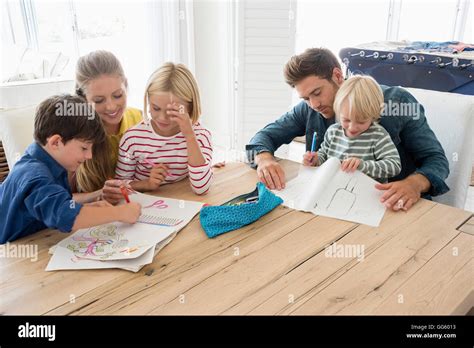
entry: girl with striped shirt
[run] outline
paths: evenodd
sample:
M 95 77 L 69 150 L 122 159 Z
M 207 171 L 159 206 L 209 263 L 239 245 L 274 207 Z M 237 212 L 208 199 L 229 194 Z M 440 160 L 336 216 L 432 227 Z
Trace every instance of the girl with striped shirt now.
M 383 94 L 381 88 L 374 79 L 368 76 L 353 76 L 343 83 L 335 96 L 334 107 L 338 122 L 329 127 L 325 133 L 324 140 L 318 152 L 306 152 L 303 159 L 303 165 L 322 165 L 330 157 L 336 157 L 342 161 L 341 170 L 348 172 L 359 170 L 376 180 L 382 183 L 399 174 L 401 170 L 401 163 L 399 154 L 387 131 L 377 122 L 383 109 Z
M 199 92 L 196 81 L 191 72 L 182 64 L 166 63 L 153 73 L 148 81 L 145 94 L 144 109 L 145 120 L 128 130 L 123 136 L 119 146 L 119 156 L 116 171 L 116 179 L 125 180 L 136 191 L 156 191 L 161 185 L 180 181 L 189 176 L 190 186 L 194 193 L 199 194 L 207 193 L 210 187 L 213 175 L 211 167 L 212 155 L 212 144 L 211 133 L 198 122 L 201 111 Z

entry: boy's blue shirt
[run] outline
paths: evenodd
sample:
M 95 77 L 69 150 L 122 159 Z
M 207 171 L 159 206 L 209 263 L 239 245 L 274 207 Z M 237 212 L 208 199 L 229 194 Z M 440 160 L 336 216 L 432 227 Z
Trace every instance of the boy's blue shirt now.
M 402 170 L 399 175 L 388 180 L 389 182 L 403 179 L 413 173 L 419 173 L 425 176 L 431 183 L 431 187 L 428 193 L 422 196 L 427 198 L 445 193 L 450 190 L 444 180 L 449 176 L 449 163 L 442 147 L 427 122 L 422 105 L 420 103 L 419 114 L 415 117 L 401 116 L 381 116 L 380 123 L 390 135 L 399 152 L 402 165 Z M 246 146 L 247 155 L 251 163 L 255 167 L 253 160 L 255 155 L 261 152 L 269 152 L 273 154 L 281 145 L 288 144 L 296 137 L 306 135 L 306 151 L 310 151 L 314 131 L 318 133 L 316 149 L 319 149 L 324 138 L 327 128 L 335 123 L 335 118 L 327 120 L 318 112 L 309 107 L 306 102 L 302 101 L 291 110 L 272 123 L 268 125 L 257 133 Z M 398 103 L 419 103 L 408 91 L 398 87 L 381 86 L 384 94 L 385 103 L 391 100 L 392 105 Z
M 55 160 L 37 143 L 33 143 L 27 149 L 23 157 L 17 162 L 5 181 L 0 186 L 0 245 L 34 233 L 45 228 L 54 228 L 64 232 L 71 232 L 75 219 L 83 205 L 73 201 L 66 170 Z

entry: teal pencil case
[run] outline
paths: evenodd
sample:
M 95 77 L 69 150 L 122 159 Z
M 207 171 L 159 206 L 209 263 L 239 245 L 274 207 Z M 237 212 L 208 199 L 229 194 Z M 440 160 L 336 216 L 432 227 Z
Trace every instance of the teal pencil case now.
M 204 206 L 200 212 L 200 223 L 206 234 L 210 239 L 224 233 L 238 229 L 255 221 L 275 208 L 284 201 L 267 189 L 264 184 L 259 182 L 255 190 L 249 193 L 236 197 L 229 201 L 219 206 Z

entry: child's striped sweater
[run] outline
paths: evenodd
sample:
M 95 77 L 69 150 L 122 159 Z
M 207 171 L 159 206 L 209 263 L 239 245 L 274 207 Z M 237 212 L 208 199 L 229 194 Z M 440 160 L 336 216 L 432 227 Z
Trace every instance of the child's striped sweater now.
M 347 138 L 340 123 L 336 123 L 328 128 L 325 134 L 324 140 L 318 152 L 319 165 L 325 162 L 328 157 L 336 157 L 341 161 L 350 157 L 355 157 L 361 159 L 361 163 L 357 169 L 381 182 L 386 182 L 388 178 L 393 177 L 399 174 L 401 170 L 401 163 L 399 154 L 387 131 L 380 125 L 374 123 L 364 132 L 355 138 Z
M 126 131 L 120 142 L 119 149 L 119 156 L 116 169 L 116 178 L 124 180 L 145 180 L 149 178 L 151 167 L 148 161 L 156 164 L 162 163 L 168 166 L 168 175 L 163 183 L 164 184 L 176 182 L 185 178 L 189 175 L 191 187 L 196 194 L 201 194 L 205 193 L 209 190 L 213 176 L 211 166 L 213 152 L 210 132 L 199 124 L 194 125 L 193 128 L 196 138 L 206 162 L 203 166 L 193 166 L 188 163 L 186 140 L 181 132 L 171 137 L 166 137 L 158 135 L 154 132 L 151 126 L 142 121 L 142 122 Z

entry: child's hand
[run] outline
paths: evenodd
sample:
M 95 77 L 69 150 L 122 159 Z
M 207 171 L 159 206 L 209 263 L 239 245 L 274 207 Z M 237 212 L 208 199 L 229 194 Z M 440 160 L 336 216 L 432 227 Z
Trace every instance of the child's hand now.
M 342 161 L 341 165 L 341 169 L 345 172 L 352 172 L 356 171 L 361 162 L 361 160 L 357 158 L 353 157 L 351 157 Z
M 175 121 L 179 126 L 182 133 L 185 137 L 190 136 L 195 134 L 192 128 L 191 119 L 184 105 L 178 104 L 179 103 L 167 104 L 167 115 L 169 115 L 172 121 Z
M 109 207 L 114 206 L 107 201 L 105 200 L 101 200 L 99 201 L 83 204 L 86 206 L 103 207 Z
M 116 208 L 120 209 L 119 217 L 119 221 L 126 223 L 135 223 L 138 219 L 141 214 L 141 208 L 142 208 L 140 204 L 136 202 L 131 202 L 119 206 Z
M 303 165 L 306 166 L 316 166 L 318 162 L 318 156 L 317 152 L 313 152 L 307 151 L 303 156 Z
M 148 188 L 150 191 L 158 189 L 161 184 L 165 179 L 167 175 L 168 169 L 167 165 L 161 164 L 157 164 L 151 169 L 150 176 L 147 181 L 148 181 Z

